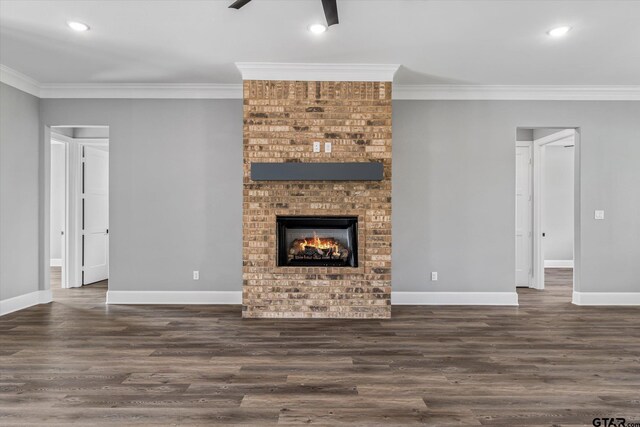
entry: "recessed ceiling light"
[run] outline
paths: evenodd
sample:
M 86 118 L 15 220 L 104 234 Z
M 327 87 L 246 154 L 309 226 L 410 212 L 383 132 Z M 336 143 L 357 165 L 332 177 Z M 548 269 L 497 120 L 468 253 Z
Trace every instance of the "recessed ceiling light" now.
M 75 31 L 80 32 L 88 31 L 89 30 L 89 26 L 83 23 L 75 21 L 70 21 L 66 23 L 69 27 Z
M 322 24 L 313 24 L 308 27 L 309 31 L 315 34 L 319 34 L 323 33 L 327 30 L 327 26 Z
M 554 28 L 548 31 L 548 35 L 552 36 L 553 37 L 560 37 L 566 35 L 571 29 L 571 27 L 567 26 L 562 26 L 560 27 Z

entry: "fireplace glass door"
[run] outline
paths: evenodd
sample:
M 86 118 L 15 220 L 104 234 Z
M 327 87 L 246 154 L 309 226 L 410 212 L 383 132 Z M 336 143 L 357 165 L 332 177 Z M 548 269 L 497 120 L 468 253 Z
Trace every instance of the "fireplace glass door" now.
M 321 217 L 277 217 L 277 231 L 278 247 L 277 262 L 278 266 L 323 266 L 346 267 L 357 267 L 358 263 L 357 254 L 357 217 L 339 217 L 323 216 Z

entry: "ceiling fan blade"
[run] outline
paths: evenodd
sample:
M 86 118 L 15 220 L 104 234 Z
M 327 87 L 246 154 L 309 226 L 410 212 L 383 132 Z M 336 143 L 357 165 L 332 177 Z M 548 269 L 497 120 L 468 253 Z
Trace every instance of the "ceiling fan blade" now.
M 323 7 L 328 26 L 334 25 L 339 23 L 338 17 L 338 13 L 336 0 L 322 0 Z
M 252 0 L 236 0 L 234 3 L 229 6 L 229 8 L 239 9 Z

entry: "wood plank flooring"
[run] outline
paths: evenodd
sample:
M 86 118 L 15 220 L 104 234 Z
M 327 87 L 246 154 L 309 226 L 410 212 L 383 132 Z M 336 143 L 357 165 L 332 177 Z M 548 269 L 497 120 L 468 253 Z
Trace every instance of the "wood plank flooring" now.
M 593 417 L 623 417 L 640 422 L 640 307 L 579 307 L 571 305 L 571 270 L 552 269 L 544 291 L 519 289 L 520 307 L 470 307 L 394 306 L 392 320 L 241 320 L 239 306 L 104 306 L 106 282 L 79 289 L 54 289 L 54 303 L 26 309 L 0 318 L 0 425 L 232 425 L 312 424 L 319 425 L 467 425 L 508 426 L 591 425 Z

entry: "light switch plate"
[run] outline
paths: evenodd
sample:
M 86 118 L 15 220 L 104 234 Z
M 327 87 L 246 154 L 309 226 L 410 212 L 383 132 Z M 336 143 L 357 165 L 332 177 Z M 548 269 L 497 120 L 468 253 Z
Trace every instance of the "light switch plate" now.
M 320 148 L 320 142 L 314 142 L 313 145 L 313 152 L 315 153 L 319 153 L 321 151 Z
M 330 142 L 326 142 L 324 145 L 324 149 L 325 153 L 331 153 L 332 151 L 332 143 Z
M 433 281 L 437 281 L 438 279 L 438 272 L 431 272 L 431 280 Z
M 603 220 L 605 216 L 605 211 L 603 210 L 595 210 L 594 216 L 595 220 Z
M 199 271 L 193 271 L 193 280 L 199 280 Z

